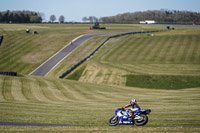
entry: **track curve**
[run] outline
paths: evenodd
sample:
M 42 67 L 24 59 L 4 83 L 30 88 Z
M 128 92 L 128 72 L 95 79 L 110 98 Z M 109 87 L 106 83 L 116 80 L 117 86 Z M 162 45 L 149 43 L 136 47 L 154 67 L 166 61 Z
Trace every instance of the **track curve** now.
M 51 57 L 37 68 L 32 72 L 28 75 L 43 76 L 44 76 L 50 71 L 58 64 L 75 49 L 86 41 L 93 37 L 98 36 L 104 36 L 109 35 L 118 34 L 119 32 L 115 33 L 102 33 L 90 34 L 82 35 L 78 37 L 73 40 L 62 49 L 56 53 L 56 54 Z

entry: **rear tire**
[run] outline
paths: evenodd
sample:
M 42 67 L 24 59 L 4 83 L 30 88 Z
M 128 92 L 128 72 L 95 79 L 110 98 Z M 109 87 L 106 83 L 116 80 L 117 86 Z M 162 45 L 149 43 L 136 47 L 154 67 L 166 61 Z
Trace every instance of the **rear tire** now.
M 146 125 L 146 124 L 148 121 L 148 116 L 144 114 L 140 114 L 141 119 L 137 120 L 134 120 L 134 121 L 136 125 L 137 126 L 142 126 Z
M 115 126 L 119 124 L 120 118 L 119 117 L 115 115 L 115 117 L 114 115 L 111 119 L 110 117 L 109 124 L 111 126 Z

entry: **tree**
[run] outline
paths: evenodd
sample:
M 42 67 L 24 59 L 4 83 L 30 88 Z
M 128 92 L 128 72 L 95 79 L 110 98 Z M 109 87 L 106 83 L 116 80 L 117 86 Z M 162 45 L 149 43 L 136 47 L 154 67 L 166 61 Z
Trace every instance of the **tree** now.
M 94 16 L 89 16 L 88 20 L 93 23 L 99 20 L 98 19 L 98 18 Z
M 37 16 L 32 16 L 34 15 L 30 16 L 30 22 L 33 23 L 40 23 L 42 20 L 42 18 Z
M 141 12 L 127 13 L 119 14 L 115 16 L 105 17 L 100 18 L 101 21 L 105 23 L 139 23 L 139 21 L 150 20 L 154 20 L 159 23 L 195 23 L 199 23 L 200 21 L 200 13 L 196 12 L 186 11 L 180 11 L 163 9 L 161 10 L 150 10 Z M 90 21 L 93 21 L 93 17 L 90 17 Z
M 85 22 L 89 20 L 89 18 L 85 17 L 83 17 L 82 20 L 83 21 Z
M 41 19 L 41 21 L 44 21 L 45 19 L 45 14 L 41 12 L 36 13 L 38 14 L 38 15 Z
M 0 11 L 0 22 L 2 22 L 3 18 L 3 16 Z
M 60 23 L 64 23 L 65 19 L 65 18 L 62 14 L 59 18 L 59 21 Z
M 42 18 L 38 15 L 38 13 L 31 11 L 8 11 L 10 10 L 4 12 L 0 12 L 0 22 L 3 23 L 12 23 L 10 22 L 15 23 L 32 23 L 30 22 L 36 23 L 40 23 Z
M 50 21 L 53 22 L 56 20 L 56 16 L 55 15 L 51 15 L 50 17 Z

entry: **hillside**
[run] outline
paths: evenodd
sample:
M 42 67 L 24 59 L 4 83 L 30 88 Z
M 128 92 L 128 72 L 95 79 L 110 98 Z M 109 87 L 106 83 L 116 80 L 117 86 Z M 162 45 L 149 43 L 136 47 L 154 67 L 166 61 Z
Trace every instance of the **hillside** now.
M 4 24 L 0 24 L 0 33 L 4 36 L 4 40 L 0 48 L 0 71 L 14 71 L 19 73 L 17 74 L 23 75 L 23 74 L 27 75 L 35 69 L 46 60 L 66 45 L 79 35 L 92 33 L 96 32 L 100 32 L 98 31 L 90 31 L 86 28 L 90 25 L 70 25 L 72 24 L 66 25 L 59 25 L 37 24 Z M 29 34 L 25 33 L 26 29 L 30 29 L 31 33 Z M 33 30 L 37 31 L 39 34 L 32 35 Z
M 83 34 L 88 34 L 104 32 L 120 32 L 137 31 L 142 29 L 145 30 L 150 30 L 154 28 L 157 29 L 162 29 L 166 26 L 152 26 L 154 27 L 143 25 L 122 25 L 124 26 L 116 25 L 105 25 L 108 29 L 104 31 L 100 30 L 88 30 L 88 27 L 92 25 L 88 24 L 75 24 L 77 25 L 69 24 L 19 24 L 0 24 L 0 34 L 4 35 L 4 40 L 0 48 L 0 71 L 14 71 L 21 75 L 27 75 L 30 73 L 50 57 L 73 40 L 75 38 Z M 36 35 L 31 34 L 33 30 L 37 31 L 40 34 L 34 34 Z M 27 34 L 25 33 L 26 29 L 30 29 L 31 33 Z M 69 64 L 64 63 L 64 66 L 69 67 Z M 64 67 L 64 69 L 61 73 L 68 69 Z M 77 61 L 72 62 L 75 64 Z M 61 75 L 56 75 L 57 77 Z
M 138 77 L 143 76 L 151 76 L 147 81 L 149 85 L 152 79 L 158 80 L 154 83 L 164 82 L 160 86 L 156 87 L 154 86 L 149 88 L 158 88 L 174 89 L 197 87 L 199 86 L 200 72 L 200 49 L 199 45 L 200 41 L 199 39 L 200 31 L 199 29 L 179 29 L 181 30 L 169 31 L 165 32 L 155 33 L 153 37 L 148 34 L 134 35 L 130 35 L 112 39 L 90 60 L 86 64 L 83 72 L 79 79 L 79 81 L 101 84 L 101 83 L 105 84 L 124 85 L 137 86 L 137 84 L 129 83 L 130 75 L 134 75 L 136 77 L 136 81 L 142 83 L 144 79 Z M 145 88 L 149 86 L 139 86 L 137 87 Z M 192 81 L 192 85 L 188 84 Z M 183 87 L 178 85 L 183 84 Z M 156 76 L 159 78 L 154 78 Z
M 199 125 L 199 115 L 200 103 L 198 102 L 200 97 L 200 92 L 199 88 L 179 90 L 155 90 L 135 88 L 92 84 L 74 81 L 63 80 L 52 78 L 35 77 L 31 76 L 25 77 L 14 77 L 0 76 L 0 108 L 1 106 L 0 121 L 19 122 L 51 123 L 70 124 L 103 125 L 107 125 L 108 120 L 114 113 L 115 109 L 125 105 L 133 97 L 137 99 L 142 108 L 151 108 L 152 112 L 148 119 L 150 120 L 145 130 L 152 129 L 152 126 L 178 125 Z M 111 127 L 104 127 L 104 130 L 109 130 Z M 188 103 L 186 105 L 182 103 Z M 191 116 L 186 118 L 185 116 Z M 2 125 L 0 128 L 2 130 Z
M 18 77 L 13 77 L 0 75 L 0 122 L 5 121 L 9 122 L 40 123 L 90 125 L 96 125 L 98 126 L 58 127 L 40 127 L 36 126 L 32 127 L 26 126 L 11 126 L 0 125 L 0 132 L 47 132 L 51 131 L 56 132 L 123 132 L 121 131 L 133 132 L 137 131 L 142 132 L 199 132 L 200 114 L 200 105 L 199 72 L 200 55 L 199 48 L 199 29 L 187 27 L 177 26 L 175 31 L 167 31 L 154 34 L 154 36 L 147 34 L 125 36 L 112 39 L 91 58 L 72 73 L 63 79 L 58 79 L 58 76 L 64 72 L 87 55 L 97 47 L 108 36 L 102 36 L 93 38 L 86 42 L 74 51 L 71 55 L 66 58 L 45 77 L 30 76 L 28 74 L 72 40 L 79 35 L 105 31 L 87 30 L 88 24 L 82 25 L 67 25 L 63 24 L 59 25 L 40 24 L 22 25 L 13 25 L 0 24 L 0 33 L 4 35 L 3 43 L 0 47 L 0 71 L 14 71 L 18 72 Z M 150 108 L 152 111 L 149 117 L 149 123 L 144 127 L 128 126 L 108 127 L 108 119 L 113 116 L 115 109 L 123 106 L 129 103 L 131 98 L 136 98 L 139 105 L 143 108 Z M 185 86 L 181 88 L 166 88 L 144 87 L 133 84 L 127 86 L 128 76 L 143 76 L 137 82 L 141 83 L 145 76 L 153 76 L 151 75 L 162 76 L 178 76 L 174 78 L 177 79 L 181 76 L 192 78 L 182 80 L 177 84 L 194 80 L 193 86 Z M 165 29 L 167 25 L 104 25 L 109 28 L 104 32 L 128 32 L 146 30 Z M 38 31 L 39 34 L 34 35 L 25 33 L 26 28 Z

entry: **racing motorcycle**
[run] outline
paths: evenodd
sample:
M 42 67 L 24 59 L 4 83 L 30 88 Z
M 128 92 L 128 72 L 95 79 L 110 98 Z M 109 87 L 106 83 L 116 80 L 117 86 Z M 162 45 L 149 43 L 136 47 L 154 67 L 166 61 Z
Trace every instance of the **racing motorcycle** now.
M 133 125 L 135 124 L 137 126 L 142 126 L 146 125 L 148 121 L 148 116 L 146 115 L 150 114 L 151 110 L 149 109 L 138 110 L 136 109 L 126 109 L 120 108 L 122 109 L 117 109 L 115 110 L 115 114 L 111 119 L 110 117 L 109 124 L 111 126 L 115 126 L 119 124 L 124 125 Z

